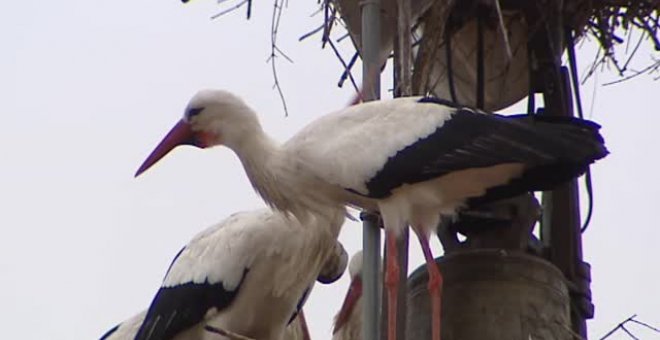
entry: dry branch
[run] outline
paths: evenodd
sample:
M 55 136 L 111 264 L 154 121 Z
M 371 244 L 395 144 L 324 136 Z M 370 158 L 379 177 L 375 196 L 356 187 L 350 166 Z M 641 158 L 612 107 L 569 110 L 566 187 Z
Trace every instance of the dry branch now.
M 273 0 L 273 10 L 271 24 L 271 56 L 267 59 L 271 64 L 274 82 L 273 87 L 277 89 L 279 95 L 285 112 L 285 116 L 288 116 L 288 110 L 283 92 L 279 82 L 275 60 L 279 56 L 283 56 L 288 62 L 294 63 L 282 50 L 277 47 L 277 38 L 279 26 L 284 5 L 286 0 Z
M 250 19 L 251 16 L 252 0 L 242 0 L 237 4 L 216 14 L 212 16 L 211 17 L 212 20 L 218 18 L 236 10 L 243 6 L 247 4 L 247 19 Z M 220 3 L 227 1 L 228 0 L 224 0 L 219 2 Z
M 586 78 L 592 75 L 599 67 L 604 68 L 613 67 L 622 79 L 608 84 L 621 82 L 652 71 L 658 68 L 657 62 L 629 75 L 629 67 L 639 48 L 644 40 L 650 41 L 656 52 L 660 50 L 660 0 L 575 0 L 567 2 L 566 21 L 578 35 L 589 35 L 597 41 L 601 50 L 588 72 Z M 633 38 L 632 31 L 640 31 L 640 36 L 632 51 L 628 51 Z M 618 54 L 623 54 L 623 62 L 619 60 Z M 621 47 L 625 42 L 625 46 L 621 52 Z
M 621 330 L 627 334 L 627 335 L 633 339 L 639 340 L 639 338 L 634 335 L 630 330 L 624 326 L 628 323 L 632 323 L 640 325 L 657 333 L 660 333 L 660 329 L 649 325 L 643 322 L 636 320 L 637 315 L 635 314 L 621 322 L 615 327 L 608 332 L 602 337 L 599 339 L 602 340 L 607 339 L 618 331 Z

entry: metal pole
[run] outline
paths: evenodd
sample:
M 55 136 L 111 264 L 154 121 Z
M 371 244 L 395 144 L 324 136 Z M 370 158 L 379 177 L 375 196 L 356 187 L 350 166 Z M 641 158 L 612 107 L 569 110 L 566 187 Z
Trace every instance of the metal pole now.
M 366 212 L 361 215 L 363 222 L 363 325 L 363 339 L 370 340 L 379 339 L 380 283 L 379 269 L 380 265 L 380 231 L 377 214 Z M 378 57 L 380 46 L 380 0 L 364 0 L 360 2 L 361 8 L 361 27 L 363 74 L 363 83 L 362 96 L 365 101 L 378 100 L 380 96 L 380 67 Z
M 363 288 L 363 318 L 362 329 L 363 339 L 370 339 L 374 340 L 379 339 L 379 328 L 380 294 L 380 281 L 379 270 L 381 261 L 380 258 L 380 240 L 379 219 L 378 215 L 372 212 L 364 212 L 360 215 L 363 222 L 363 268 L 362 272 Z
M 378 58 L 380 48 L 381 30 L 381 20 L 380 16 L 381 0 L 364 0 L 360 2 L 361 6 L 362 14 L 361 28 L 363 72 L 363 101 L 380 100 L 380 69 L 382 66 Z

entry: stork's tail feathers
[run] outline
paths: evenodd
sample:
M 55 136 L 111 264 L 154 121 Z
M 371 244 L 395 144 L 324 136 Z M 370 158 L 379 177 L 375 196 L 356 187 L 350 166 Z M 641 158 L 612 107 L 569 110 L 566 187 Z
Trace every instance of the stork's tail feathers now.
M 604 139 L 600 133 L 600 125 L 591 121 L 573 117 L 564 117 L 537 115 L 518 115 L 506 117 L 512 124 L 519 124 L 534 132 L 535 138 L 521 142 L 526 143 L 528 149 L 538 155 L 540 159 L 545 159 L 550 161 L 542 161 L 535 164 L 529 164 L 522 176 L 513 180 L 507 184 L 489 189 L 484 196 L 471 199 L 468 205 L 475 206 L 496 200 L 515 196 L 528 191 L 539 191 L 550 190 L 572 179 L 580 176 L 586 172 L 590 164 L 607 156 L 608 151 L 604 144 Z
M 604 144 L 604 139 L 599 131 L 601 126 L 595 122 L 574 117 L 538 115 L 518 115 L 512 117 L 521 122 L 530 125 L 538 134 L 538 138 L 543 141 L 545 139 L 550 143 L 554 143 L 556 147 L 565 148 L 565 154 L 561 155 L 556 155 L 561 158 L 578 162 L 585 162 L 592 163 L 604 157 L 609 153 Z

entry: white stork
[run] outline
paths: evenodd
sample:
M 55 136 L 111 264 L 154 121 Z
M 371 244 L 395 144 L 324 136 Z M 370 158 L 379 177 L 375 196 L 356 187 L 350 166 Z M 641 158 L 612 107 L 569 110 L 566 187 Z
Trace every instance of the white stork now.
M 304 226 L 296 218 L 267 209 L 237 213 L 200 233 L 177 254 L 169 268 L 161 286 L 146 313 L 140 314 L 108 334 L 106 338 L 119 338 L 123 334 L 134 334 L 135 340 L 176 339 L 219 339 L 217 335 L 204 328 L 208 326 L 252 339 L 275 340 L 283 339 L 285 328 L 300 310 L 315 281 L 332 282 L 342 274 L 346 266 L 347 255 L 336 239 L 338 233 L 337 222 L 308 218 Z M 341 215 L 337 219 L 343 220 L 345 216 Z
M 133 340 L 143 322 L 146 315 L 147 311 L 145 310 L 127 320 L 126 320 L 107 331 L 106 333 L 101 336 L 100 340 Z
M 361 298 L 362 294 L 362 252 L 358 251 L 351 259 L 349 265 L 350 285 L 342 305 L 334 320 L 333 333 L 332 340 L 362 340 L 362 302 Z
M 441 215 L 452 215 L 458 208 L 516 195 L 531 190 L 546 190 L 583 173 L 589 164 L 605 156 L 607 152 L 597 124 L 574 118 L 527 115 L 504 116 L 486 113 L 436 98 L 410 97 L 355 105 L 318 118 L 281 146 L 263 131 L 255 112 L 236 96 L 223 90 L 202 90 L 191 99 L 182 118 L 138 169 L 136 176 L 149 168 L 177 145 L 188 144 L 203 148 L 224 144 L 238 155 L 253 186 L 266 202 L 274 208 L 301 216 L 310 211 L 323 212 L 341 210 L 345 212 L 345 204 L 380 212 L 386 232 L 386 242 L 392 251 L 387 253 L 385 278 L 388 289 L 388 339 L 393 340 L 396 333 L 395 319 L 398 270 L 395 242 L 402 229 L 410 225 L 419 238 L 429 270 L 429 286 L 433 309 L 433 340 L 440 340 L 440 298 L 441 276 L 429 248 L 428 237 L 438 224 Z
M 134 340 L 145 318 L 147 312 L 146 310 L 117 325 L 101 336 L 100 340 Z M 301 309 L 293 320 L 286 326 L 282 339 L 291 340 L 310 340 L 310 337 L 307 328 L 306 322 L 304 318 L 303 310 Z M 194 334 L 187 338 L 190 340 L 196 340 L 208 338 L 211 339 L 219 339 L 217 335 L 203 333 L 203 335 L 198 334 Z M 185 340 L 182 335 L 178 337 L 173 337 L 173 339 Z M 234 340 L 241 340 L 239 339 L 231 339 Z

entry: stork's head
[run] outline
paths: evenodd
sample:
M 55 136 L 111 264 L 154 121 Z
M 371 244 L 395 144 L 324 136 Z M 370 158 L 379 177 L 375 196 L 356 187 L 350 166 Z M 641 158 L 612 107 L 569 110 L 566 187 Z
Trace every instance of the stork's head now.
M 358 251 L 351 259 L 349 265 L 349 271 L 351 278 L 351 282 L 345 298 L 340 310 L 335 319 L 333 331 L 333 334 L 337 333 L 348 321 L 354 311 L 355 304 L 358 302 L 362 294 L 362 263 L 363 259 L 362 255 L 362 251 Z
M 334 246 L 333 251 L 328 257 L 322 268 L 316 280 L 324 284 L 329 284 L 334 282 L 338 280 L 343 274 L 347 266 L 348 260 L 348 254 L 341 243 L 338 241 L 336 241 Z
M 223 144 L 231 148 L 236 148 L 256 132 L 262 131 L 255 113 L 238 97 L 224 90 L 201 90 L 189 102 L 185 110 L 183 118 L 175 125 L 148 157 L 135 174 L 136 177 L 157 162 L 178 145 L 191 145 L 201 148 L 205 148 Z

